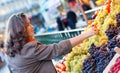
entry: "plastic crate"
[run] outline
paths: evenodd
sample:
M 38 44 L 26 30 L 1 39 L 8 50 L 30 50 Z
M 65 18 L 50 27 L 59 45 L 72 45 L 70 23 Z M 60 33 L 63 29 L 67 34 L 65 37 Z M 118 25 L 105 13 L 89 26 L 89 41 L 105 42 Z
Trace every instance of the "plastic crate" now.
M 85 29 L 83 28 L 79 29 L 69 30 L 64 31 L 54 32 L 48 33 L 44 33 L 36 35 L 35 36 L 36 39 L 40 42 L 44 44 L 48 44 L 57 43 L 61 41 L 62 40 L 68 39 L 76 36 L 80 34 L 81 34 L 81 32 Z

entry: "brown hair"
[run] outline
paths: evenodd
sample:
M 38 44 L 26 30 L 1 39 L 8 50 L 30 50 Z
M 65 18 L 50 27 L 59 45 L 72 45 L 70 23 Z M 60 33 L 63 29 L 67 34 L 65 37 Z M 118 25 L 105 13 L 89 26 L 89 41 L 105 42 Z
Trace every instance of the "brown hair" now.
M 6 32 L 7 36 L 6 34 L 5 48 L 8 49 L 6 51 L 7 55 L 11 56 L 12 57 L 16 56 L 14 55 L 16 54 L 20 54 L 20 52 L 24 45 L 27 43 L 28 39 L 27 36 L 28 38 L 28 34 L 26 34 L 26 30 L 27 24 L 28 26 L 27 19 L 28 19 L 24 13 L 21 13 L 17 15 L 12 15 L 9 20 L 7 25 Z

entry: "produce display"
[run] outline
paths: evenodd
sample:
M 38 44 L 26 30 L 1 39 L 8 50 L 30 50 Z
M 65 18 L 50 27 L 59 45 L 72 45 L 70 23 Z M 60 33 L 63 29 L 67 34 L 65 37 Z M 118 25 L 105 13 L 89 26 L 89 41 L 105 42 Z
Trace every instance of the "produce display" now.
M 89 52 L 93 58 L 92 57 L 92 61 L 94 58 L 95 62 L 96 65 L 93 66 L 96 66 L 96 70 L 92 70 L 96 72 L 92 72 L 91 70 L 92 68 L 89 69 L 85 68 L 86 63 L 85 65 L 83 62 L 83 73 L 103 73 L 103 71 L 108 64 L 111 60 L 115 54 L 114 50 L 113 49 L 114 47 L 119 45 L 120 44 L 119 41 L 120 39 L 117 39 L 118 34 L 120 34 L 119 31 L 120 31 L 119 27 L 120 28 L 119 26 L 120 24 L 119 25 L 120 19 L 120 14 L 118 10 L 118 14 L 117 12 L 115 16 L 114 19 L 115 17 L 114 21 L 116 21 L 117 25 L 114 24 L 116 23 L 110 23 L 110 25 L 109 25 L 107 30 L 105 31 L 106 35 L 108 38 L 108 43 L 106 44 L 104 44 L 100 46 L 95 46 L 93 43 L 89 49 Z M 114 5 L 114 3 L 113 1 L 111 5 Z M 113 11 L 114 12 L 109 12 L 111 13 L 115 12 Z M 119 4 L 118 5 L 119 7 Z M 112 6 L 111 7 L 112 9 Z
M 84 31 L 85 32 L 91 28 L 92 27 L 96 28 L 100 31 L 99 32 L 98 34 L 93 36 L 89 38 L 84 40 L 84 41 L 80 43 L 80 45 L 73 48 L 72 51 L 67 56 L 64 61 L 64 65 L 66 66 L 64 71 L 60 72 L 60 73 L 64 72 L 62 73 L 103 73 L 104 70 L 111 60 L 115 54 L 114 50 L 112 49 L 116 46 L 120 47 L 120 39 L 118 39 L 118 35 L 120 34 L 120 0 L 109 0 L 107 1 L 106 1 L 103 7 L 103 8 L 98 11 L 97 10 L 93 16 L 92 15 L 93 20 L 92 24 L 88 25 Z

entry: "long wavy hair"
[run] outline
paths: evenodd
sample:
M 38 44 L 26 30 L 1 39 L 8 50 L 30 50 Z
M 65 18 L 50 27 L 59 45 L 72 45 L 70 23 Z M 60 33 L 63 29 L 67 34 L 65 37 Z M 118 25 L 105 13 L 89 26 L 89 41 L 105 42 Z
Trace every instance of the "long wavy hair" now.
M 28 25 L 27 20 L 28 19 L 24 13 L 19 13 L 21 14 L 13 15 L 11 16 L 8 21 L 6 31 L 6 35 L 5 46 L 7 55 L 11 56 L 9 57 L 14 57 L 16 53 L 17 54 L 20 54 L 20 52 L 23 47 L 28 41 L 28 34 L 26 32 L 28 31 L 26 29 Z

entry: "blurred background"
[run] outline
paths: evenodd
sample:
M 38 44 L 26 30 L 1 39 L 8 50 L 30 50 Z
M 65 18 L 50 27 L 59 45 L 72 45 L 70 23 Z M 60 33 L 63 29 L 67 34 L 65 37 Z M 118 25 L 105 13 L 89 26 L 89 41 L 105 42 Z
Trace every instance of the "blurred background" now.
M 18 13 L 23 12 L 30 18 L 31 22 L 34 26 L 35 33 L 38 34 L 36 33 L 49 32 L 54 31 L 58 29 L 57 26 L 56 19 L 60 14 L 60 12 L 63 16 L 63 19 L 65 19 L 66 14 L 68 9 L 69 9 L 68 0 L 5 0 L 0 0 L 0 37 L 1 39 L 4 34 L 5 29 L 9 16 L 15 13 Z M 83 0 L 84 3 L 90 6 L 91 9 L 93 9 L 100 6 L 104 4 L 105 0 Z M 76 13 L 78 18 L 78 22 L 81 20 L 79 19 L 83 19 L 84 22 L 84 18 L 80 16 L 80 13 L 79 2 L 76 1 L 78 0 L 69 0 L 70 1 L 72 1 L 72 5 L 75 13 Z M 81 25 L 83 24 L 78 24 Z M 89 19 L 91 19 L 90 17 Z

